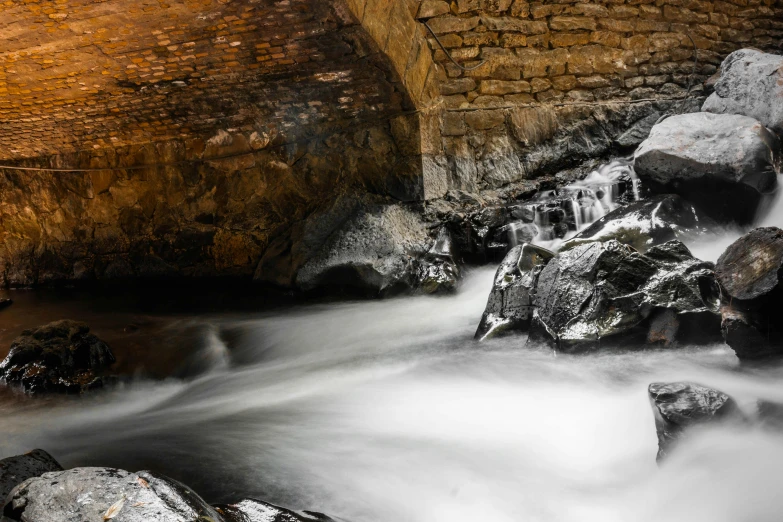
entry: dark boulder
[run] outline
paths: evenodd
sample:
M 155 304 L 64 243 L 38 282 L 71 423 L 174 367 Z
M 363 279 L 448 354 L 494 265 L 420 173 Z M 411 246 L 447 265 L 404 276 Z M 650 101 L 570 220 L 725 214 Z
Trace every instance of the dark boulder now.
M 507 331 L 525 331 L 529 326 L 533 312 L 533 297 L 538 276 L 545 265 L 555 254 L 545 249 L 533 245 L 525 244 L 513 248 L 506 256 L 496 272 L 492 289 L 486 307 L 475 335 L 477 340 L 484 340 Z
M 721 314 L 724 340 L 737 354 L 740 359 L 756 359 L 772 355 L 783 355 L 783 325 L 778 315 L 783 306 L 783 290 L 780 284 L 780 278 L 783 271 L 783 230 L 773 227 L 757 228 L 745 235 L 729 246 L 719 259 L 716 268 L 716 278 L 722 290 Z
M 565 242 L 560 251 L 567 250 L 586 243 L 614 240 L 633 247 L 640 252 L 644 252 L 651 247 L 676 239 L 680 240 L 704 232 L 712 221 L 698 211 L 690 204 L 677 195 L 668 194 L 654 196 L 649 199 L 634 202 L 610 212 L 572 238 Z
M 657 193 L 677 193 L 697 205 L 715 219 L 748 223 L 752 221 L 763 195 L 773 192 L 777 185 L 776 167 L 780 154 L 780 140 L 756 120 L 746 116 L 725 114 L 695 113 L 669 117 L 654 127 L 650 135 L 635 152 L 634 168 L 639 177 Z
M 13 302 L 11 299 L 7 298 L 0 298 L 0 309 L 3 309 L 11 305 Z
M 651 248 L 644 254 L 614 240 L 603 243 L 591 243 L 577 246 L 554 257 L 540 272 L 533 302 L 536 310 L 533 325 L 537 331 L 530 339 L 551 339 L 560 350 L 595 348 L 602 345 L 627 343 L 634 347 L 653 340 L 669 345 L 678 342 L 707 343 L 719 339 L 719 321 L 712 263 L 696 260 L 680 241 L 672 241 Z M 676 321 L 671 328 L 659 328 L 651 334 L 651 321 L 666 310 L 670 311 L 670 321 Z M 674 334 L 661 339 L 661 332 Z M 706 325 L 712 325 L 707 331 L 699 332 Z
M 30 393 L 45 392 L 78 393 L 102 386 L 107 371 L 116 360 L 107 344 L 89 332 L 89 328 L 86 324 L 68 320 L 61 320 L 34 329 L 26 330 L 13 341 L 9 354 L 0 365 L 0 375 L 7 383 L 17 383 Z
M 217 511 L 186 486 L 165 476 L 145 471 L 136 473 L 110 468 L 78 468 L 65 471 L 48 473 L 42 476 L 29 479 L 17 486 L 6 501 L 3 514 L 12 521 L 29 522 L 72 522 L 114 520 L 120 522 L 145 522 L 160 521 L 183 522 L 224 522 Z
M 300 513 L 293 511 L 261 501 L 253 499 L 246 499 L 238 503 L 229 505 L 216 506 L 217 511 L 223 516 L 226 522 L 333 522 L 333 519 L 321 513 L 306 511 Z
M 770 54 L 752 49 L 741 49 L 728 55 L 721 66 L 721 74 L 715 85 L 715 92 L 707 98 L 701 109 L 706 112 L 729 114 L 739 114 L 752 117 L 783 137 L 783 56 Z
M 41 476 L 45 473 L 64 470 L 61 466 L 53 457 L 43 450 L 37 449 L 23 455 L 10 457 L 0 460 L 0 502 L 4 501 L 12 490 L 18 485 L 28 479 Z
M 648 392 L 654 416 L 659 445 L 657 456 L 658 462 L 669 454 L 687 429 L 697 425 L 719 421 L 723 422 L 728 421 L 742 422 L 745 420 L 735 401 L 725 393 L 696 384 L 684 382 L 674 383 L 653 383 L 649 385 Z

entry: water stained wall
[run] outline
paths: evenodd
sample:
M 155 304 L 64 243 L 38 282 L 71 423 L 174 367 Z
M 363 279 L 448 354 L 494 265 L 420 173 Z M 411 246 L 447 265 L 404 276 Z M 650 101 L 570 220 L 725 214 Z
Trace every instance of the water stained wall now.
M 88 169 L 74 172 L 0 170 L 0 272 L 6 284 L 171 274 L 251 276 L 271 243 L 312 214 L 349 194 L 373 194 L 385 201 L 427 202 L 455 189 L 475 192 L 537 177 L 635 143 L 662 113 L 695 107 L 682 101 L 688 91 L 698 99 L 702 82 L 731 50 L 748 44 L 774 51 L 783 31 L 781 0 L 576 2 L 365 0 L 106 0 L 30 1 L 0 4 L 5 45 L 0 60 L 0 164 L 35 168 Z M 426 20 L 453 58 L 470 70 L 457 68 L 423 24 Z

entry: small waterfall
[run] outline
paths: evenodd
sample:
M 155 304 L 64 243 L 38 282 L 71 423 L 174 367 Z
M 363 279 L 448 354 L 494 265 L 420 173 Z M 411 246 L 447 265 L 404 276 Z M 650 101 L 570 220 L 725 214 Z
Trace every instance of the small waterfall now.
M 639 180 L 635 174 L 630 160 L 615 160 L 591 172 L 583 179 L 556 190 L 541 191 L 530 202 L 523 205 L 523 214 L 529 218 L 508 225 L 509 244 L 514 247 L 526 239 L 532 243 L 555 251 L 559 249 L 562 243 L 605 215 L 620 206 L 640 199 Z

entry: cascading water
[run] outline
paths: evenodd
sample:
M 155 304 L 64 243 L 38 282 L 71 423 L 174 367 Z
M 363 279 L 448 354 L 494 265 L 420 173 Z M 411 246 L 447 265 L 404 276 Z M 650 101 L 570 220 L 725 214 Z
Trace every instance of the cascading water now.
M 354 522 L 511 521 L 562 522 L 697 522 L 776 521 L 783 512 L 783 499 L 774 492 L 778 470 L 783 464 L 783 440 L 773 432 L 750 428 L 716 428 L 694 433 L 661 469 L 655 465 L 656 430 L 645 391 L 649 382 L 687 379 L 705 383 L 734 395 L 741 407 L 752 411 L 756 396 L 783 402 L 783 368 L 772 364 L 763 369 L 742 368 L 727 347 L 570 356 L 523 349 L 524 337 L 510 337 L 476 345 L 471 339 L 494 277 L 492 268 L 471 271 L 457 295 L 295 307 L 269 313 L 199 315 L 204 347 L 225 342 L 231 362 L 193 379 L 160 382 L 138 379 L 115 390 L 77 399 L 61 398 L 33 399 L 11 393 L 0 394 L 0 455 L 13 455 L 39 446 L 47 449 L 66 466 L 114 466 L 133 470 L 152 468 L 187 483 L 213 503 L 250 496 L 301 509 L 316 509 Z M 73 316 L 98 324 L 88 302 L 63 303 Z M 192 322 L 178 315 L 169 319 L 172 328 L 191 328 Z
M 509 224 L 509 240 L 511 247 L 526 242 L 557 251 L 562 243 L 619 206 L 639 199 L 639 180 L 633 170 L 631 159 L 613 161 L 600 167 L 581 180 L 559 189 L 539 192 L 530 203 L 523 205 L 519 215 L 521 219 Z
M 254 497 L 300 509 L 315 509 L 355 522 L 471 522 L 478 520 L 552 522 L 697 522 L 778 521 L 783 510 L 783 498 L 775 493 L 778 468 L 783 467 L 783 439 L 778 432 L 756 427 L 715 427 L 694 431 L 660 469 L 655 465 L 656 432 L 645 389 L 650 382 L 691 380 L 731 393 L 746 412 L 754 412 L 757 398 L 783 402 L 783 366 L 774 362 L 759 368 L 741 366 L 727 346 L 573 356 L 525 349 L 522 335 L 475 344 L 472 339 L 493 281 L 493 268 L 470 271 L 456 296 L 411 297 L 372 302 L 298 306 L 267 313 L 136 316 L 121 315 L 81 297 L 54 303 L 18 292 L 0 336 L 7 346 L 11 333 L 67 315 L 87 322 L 114 346 L 120 361 L 126 361 L 139 350 L 137 344 L 122 345 L 125 336 L 144 335 L 148 324 L 165 331 L 164 341 L 147 347 L 149 358 L 160 352 L 185 353 L 179 362 L 188 378 L 157 381 L 139 377 L 112 390 L 80 398 L 30 398 L 0 387 L 0 457 L 42 446 L 68 467 L 92 465 L 155 470 L 179 479 L 214 503 Z M 617 161 L 558 191 L 548 191 L 514 211 L 513 242 L 535 232 L 531 239 L 551 249 L 624 202 L 639 199 L 639 185 L 628 162 Z M 124 326 L 133 320 L 140 332 L 126 333 Z

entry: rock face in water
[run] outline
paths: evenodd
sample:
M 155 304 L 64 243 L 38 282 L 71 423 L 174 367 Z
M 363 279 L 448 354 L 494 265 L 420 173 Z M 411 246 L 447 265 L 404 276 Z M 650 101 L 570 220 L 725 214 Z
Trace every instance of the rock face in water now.
M 566 242 L 560 251 L 567 250 L 586 243 L 614 240 L 633 247 L 643 253 L 652 246 L 659 245 L 674 239 L 681 239 L 690 234 L 694 234 L 704 230 L 711 220 L 696 210 L 694 206 L 675 194 L 653 196 L 649 199 L 635 202 L 623 207 L 616 209 L 600 219 Z
M 25 454 L 0 460 L 0 502 L 2 502 L 16 486 L 28 479 L 41 476 L 45 473 L 51 472 L 62 471 L 63 469 L 60 465 L 53 457 L 43 450 L 38 449 Z
M 650 136 L 635 152 L 634 168 L 637 174 L 657 192 L 673 192 L 681 195 L 707 212 L 715 219 L 733 219 L 740 222 L 750 222 L 753 218 L 762 194 L 775 190 L 777 183 L 775 167 L 780 155 L 780 140 L 755 119 L 740 115 L 695 113 L 669 117 L 652 129 Z
M 665 458 L 672 450 L 677 441 L 681 438 L 686 429 L 696 425 L 718 421 L 734 421 L 741 422 L 744 418 L 733 399 L 722 392 L 696 384 L 684 382 L 674 383 L 653 383 L 649 385 L 648 392 L 654 416 L 659 444 L 657 460 Z
M 534 301 L 536 312 L 533 325 L 542 330 L 564 350 L 596 347 L 603 342 L 621 342 L 627 338 L 637 341 L 661 341 L 668 346 L 675 342 L 712 342 L 719 333 L 717 304 L 713 296 L 714 280 L 713 265 L 694 258 L 682 243 L 674 241 L 650 248 L 645 255 L 630 247 L 612 240 L 604 243 L 583 244 L 559 254 L 546 265 L 539 276 Z M 675 323 L 670 327 L 650 332 L 650 320 L 669 310 L 669 320 Z M 661 331 L 669 334 L 661 338 Z
M 493 287 L 485 310 L 475 336 L 476 339 L 483 340 L 505 332 L 514 330 L 523 331 L 529 327 L 533 312 L 532 302 L 538 277 L 545 264 L 553 257 L 554 253 L 536 246 L 525 244 L 513 248 L 504 259 L 496 272 Z
M 331 522 L 333 519 L 321 513 L 306 511 L 299 513 L 277 506 L 264 502 L 252 499 L 247 499 L 235 504 L 217 507 L 218 512 L 223 516 L 226 522 Z
M 716 266 L 716 278 L 722 289 L 723 298 L 721 303 L 722 329 L 725 341 L 741 359 L 751 359 L 783 354 L 783 326 L 780 319 L 780 311 L 783 306 L 783 291 L 780 284 L 780 276 L 783 269 L 783 230 L 772 227 L 756 229 L 737 240 L 721 255 Z
M 66 471 L 47 473 L 40 477 L 32 478 L 17 486 L 5 503 L 4 515 L 13 521 L 30 522 L 78 522 L 112 520 L 118 522 L 150 522 L 154 521 L 177 522 L 222 522 L 220 515 L 193 491 L 172 479 L 145 471 L 134 473 L 112 468 L 78 468 Z
M 387 205 L 382 207 L 364 208 L 357 212 L 332 234 L 321 249 L 300 268 L 296 276 L 296 287 L 306 290 L 327 286 L 338 286 L 353 287 L 371 294 L 386 293 L 416 287 L 417 271 L 415 260 L 428 252 L 431 241 L 424 224 L 419 216 L 408 208 L 398 205 Z
M 448 230 L 444 226 L 439 233 L 435 242 L 425 256 L 418 261 L 418 270 L 416 287 L 426 294 L 446 293 L 455 291 L 461 276 L 461 271 L 456 260 L 456 254 L 453 241 Z
M 97 337 L 89 332 L 89 327 L 85 324 L 68 320 L 62 320 L 37 328 L 25 331 L 13 341 L 9 354 L 0 365 L 0 376 L 10 383 L 18 383 L 27 391 L 32 393 L 41 392 L 77 393 L 102 386 L 103 382 L 103 375 L 116 360 L 107 345 Z
M 740 114 L 754 118 L 783 137 L 783 56 L 765 53 L 752 49 L 742 49 L 732 53 L 726 58 L 721 66 L 721 75 L 715 86 L 715 91 L 705 102 L 701 110 L 712 113 Z

